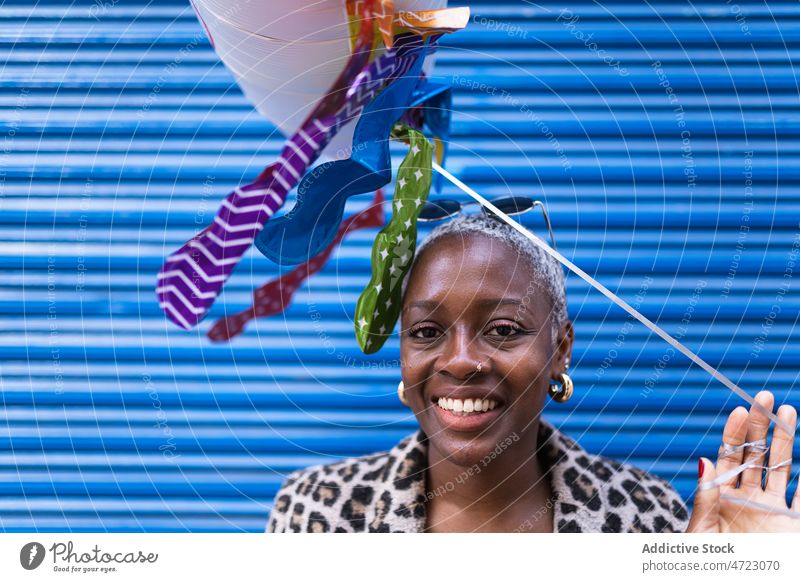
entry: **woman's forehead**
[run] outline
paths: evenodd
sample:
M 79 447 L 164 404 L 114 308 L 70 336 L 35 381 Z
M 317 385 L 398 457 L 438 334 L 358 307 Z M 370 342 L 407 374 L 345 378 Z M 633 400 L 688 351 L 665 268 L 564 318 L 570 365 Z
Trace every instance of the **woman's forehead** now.
M 496 239 L 484 236 L 470 236 L 460 237 L 452 236 L 441 240 L 433 247 L 426 249 L 411 271 L 406 296 L 406 301 L 442 301 L 447 298 L 458 299 L 468 295 L 471 301 L 490 301 L 498 299 L 520 300 L 526 295 L 539 295 L 539 287 L 534 279 L 533 270 L 524 255 L 510 245 Z

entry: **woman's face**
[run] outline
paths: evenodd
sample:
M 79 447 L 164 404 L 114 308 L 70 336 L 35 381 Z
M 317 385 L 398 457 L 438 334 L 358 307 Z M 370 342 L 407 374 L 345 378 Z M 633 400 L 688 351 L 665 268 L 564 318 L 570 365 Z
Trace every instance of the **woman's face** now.
M 573 335 L 571 321 L 561 331 L 561 344 L 554 349 L 551 332 L 550 299 L 534 281 L 532 271 L 516 250 L 496 239 L 476 234 L 447 236 L 422 253 L 410 274 L 402 309 L 401 338 L 402 375 L 408 402 L 423 429 L 440 455 L 459 465 L 472 465 L 494 450 L 498 443 L 510 437 L 514 440 L 532 438 L 551 378 L 558 378 L 571 351 Z

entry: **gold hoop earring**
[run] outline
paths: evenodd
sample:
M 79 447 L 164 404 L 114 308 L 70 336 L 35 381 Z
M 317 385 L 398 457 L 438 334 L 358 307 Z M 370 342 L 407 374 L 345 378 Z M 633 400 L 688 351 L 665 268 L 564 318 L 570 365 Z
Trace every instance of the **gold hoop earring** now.
M 570 376 L 563 372 L 560 376 L 560 390 L 559 388 L 559 384 L 551 384 L 549 390 L 549 394 L 554 401 L 562 403 L 567 401 L 572 397 L 574 385 Z
M 408 407 L 408 403 L 405 397 L 405 387 L 403 381 L 401 380 L 398 385 L 397 391 L 398 397 L 402 404 Z

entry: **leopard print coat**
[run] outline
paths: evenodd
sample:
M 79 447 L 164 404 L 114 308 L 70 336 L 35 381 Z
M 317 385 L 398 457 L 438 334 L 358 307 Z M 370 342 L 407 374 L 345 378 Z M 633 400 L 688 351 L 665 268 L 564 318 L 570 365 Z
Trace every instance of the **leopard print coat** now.
M 312 467 L 291 473 L 277 493 L 267 526 L 267 532 L 422 532 L 426 522 L 426 502 L 432 495 L 424 489 L 427 458 L 427 436 L 419 430 L 405 438 L 389 451 Z M 688 524 L 688 511 L 679 494 L 665 481 L 632 466 L 588 453 L 573 440 L 556 429 L 544 419 L 540 419 L 539 443 L 550 471 L 554 502 L 551 507 L 555 532 L 684 532 Z

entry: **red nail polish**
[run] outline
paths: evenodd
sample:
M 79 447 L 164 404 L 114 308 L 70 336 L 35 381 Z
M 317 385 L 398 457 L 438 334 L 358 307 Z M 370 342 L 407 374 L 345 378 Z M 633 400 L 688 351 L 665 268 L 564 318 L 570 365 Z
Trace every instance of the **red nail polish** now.
M 704 463 L 702 458 L 700 458 L 698 462 L 698 479 L 702 478 L 702 477 L 704 470 Z

